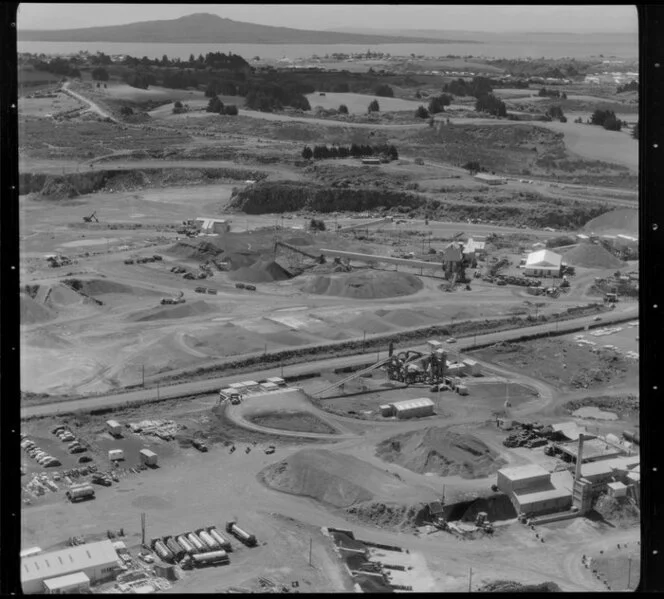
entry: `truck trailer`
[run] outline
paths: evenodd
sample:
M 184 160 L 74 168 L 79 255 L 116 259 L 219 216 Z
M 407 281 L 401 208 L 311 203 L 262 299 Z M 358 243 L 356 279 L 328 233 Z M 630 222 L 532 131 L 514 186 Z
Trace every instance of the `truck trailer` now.
M 194 532 L 186 534 L 186 537 L 190 544 L 194 546 L 198 553 L 204 553 L 208 551 L 208 549 L 198 536 Z
M 222 550 L 210 552 L 192 555 L 192 562 L 195 567 L 200 567 L 209 565 L 224 564 L 228 564 L 230 561 L 228 554 Z
M 228 522 L 226 525 L 226 531 L 232 534 L 239 540 L 247 546 L 252 547 L 257 545 L 257 540 L 255 536 L 247 532 L 242 529 L 234 522 Z
M 156 467 L 158 462 L 158 455 L 154 452 L 148 449 L 141 449 L 139 452 L 141 463 L 152 467 Z
M 216 542 L 220 545 L 222 549 L 228 551 L 232 551 L 232 547 L 229 539 L 220 533 L 214 527 L 208 529 L 209 533 Z
M 108 455 L 109 460 L 114 461 L 119 460 L 123 460 L 125 459 L 123 450 L 119 449 L 112 449 L 114 450 L 109 450 Z
M 73 486 L 65 493 L 67 497 L 72 503 L 88 499 L 92 499 L 95 497 L 95 493 L 94 489 L 91 485 L 87 484 L 83 484 L 79 485 Z
M 173 537 L 169 537 L 165 539 L 166 547 L 172 552 L 175 561 L 180 561 L 186 554 L 182 548 L 176 541 Z
M 122 426 L 115 420 L 109 420 L 105 422 L 108 431 L 114 438 L 118 438 L 122 436 Z
M 161 540 L 154 540 L 152 544 L 153 551 L 163 560 L 167 562 L 173 562 L 175 558 L 173 554 L 166 546 Z
M 183 536 L 185 535 L 180 535 L 176 537 L 177 544 L 178 543 L 186 553 L 192 555 L 198 552 L 194 546 Z
M 203 529 L 199 529 L 201 530 L 196 531 L 199 538 L 206 545 L 209 550 L 217 550 L 221 548 L 221 546 L 210 534 L 210 533 Z

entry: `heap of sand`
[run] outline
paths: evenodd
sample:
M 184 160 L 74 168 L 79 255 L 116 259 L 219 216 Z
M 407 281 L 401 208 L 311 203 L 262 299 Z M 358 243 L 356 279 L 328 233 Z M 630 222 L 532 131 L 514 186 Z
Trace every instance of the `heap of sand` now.
M 403 502 L 424 501 L 435 499 L 435 493 L 429 488 L 407 484 L 389 473 L 378 468 L 367 462 L 346 454 L 325 450 L 306 449 L 298 451 L 287 458 L 262 470 L 258 477 L 264 484 L 279 491 L 311 498 L 328 505 L 343 508 L 363 502 L 378 500 Z
M 417 276 L 400 272 L 390 272 L 366 270 L 361 272 L 343 273 L 332 275 L 319 275 L 308 281 L 302 288 L 304 292 L 313 294 L 361 299 L 375 299 L 397 297 L 414 294 L 423 288 L 423 283 Z
M 224 251 L 209 241 L 203 240 L 185 240 L 179 241 L 168 249 L 167 253 L 182 259 L 197 260 L 201 261 L 215 258 Z
M 387 462 L 394 463 L 418 473 L 434 473 L 443 476 L 459 475 L 464 478 L 481 478 L 494 473 L 506 463 L 498 454 L 472 435 L 457 433 L 437 427 L 431 427 L 405 433 L 387 439 L 379 444 L 376 449 L 376 455 Z
M 273 260 L 269 259 L 263 259 L 255 262 L 249 266 L 243 266 L 229 273 L 228 277 L 230 280 L 261 283 L 280 281 L 291 279 L 293 275 L 279 264 Z
M 634 236 L 638 236 L 639 232 L 639 212 L 635 209 L 618 209 L 601 215 L 589 221 L 584 227 L 585 232 L 593 232 L 599 234 L 621 234 Z
M 622 261 L 600 245 L 592 243 L 582 243 L 563 254 L 565 262 L 570 265 L 587 268 L 600 268 L 602 269 L 619 268 L 625 265 Z

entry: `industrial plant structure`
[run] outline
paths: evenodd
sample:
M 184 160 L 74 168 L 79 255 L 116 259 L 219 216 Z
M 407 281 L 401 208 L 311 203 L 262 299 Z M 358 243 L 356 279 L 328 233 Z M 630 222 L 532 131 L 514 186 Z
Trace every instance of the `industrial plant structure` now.
M 561 277 L 562 256 L 546 249 L 533 252 L 528 255 L 524 269 L 525 275 L 534 276 Z
M 30 594 L 73 592 L 72 589 L 84 590 L 92 584 L 112 578 L 121 567 L 116 550 L 110 540 L 86 544 L 58 551 L 21 558 L 21 581 L 24 594 Z

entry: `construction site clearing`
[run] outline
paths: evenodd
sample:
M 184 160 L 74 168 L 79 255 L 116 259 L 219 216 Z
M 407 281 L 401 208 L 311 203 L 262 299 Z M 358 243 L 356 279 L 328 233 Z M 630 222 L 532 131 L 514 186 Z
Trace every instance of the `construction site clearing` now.
M 510 123 L 450 107 L 445 120 L 416 121 L 386 110 L 369 122 L 316 119 L 244 110 L 238 115 L 174 114 L 169 103 L 125 121 L 102 88 L 71 80 L 51 97 L 74 111 L 69 122 L 39 115 L 34 97 L 21 114 L 20 248 L 21 402 L 21 575 L 24 593 L 155 593 L 497 592 L 633 590 L 639 584 L 640 504 L 638 216 L 634 141 L 627 134 L 569 122 L 567 132 L 527 123 Z M 383 144 L 399 145 L 399 159 L 303 159 L 302 144 Z M 115 117 L 100 123 L 69 91 L 75 90 Z M 592 163 L 571 151 L 605 138 L 595 131 L 630 143 L 597 142 Z M 138 93 L 135 88 L 109 80 L 111 92 Z M 484 173 L 472 172 L 462 164 L 480 158 Z

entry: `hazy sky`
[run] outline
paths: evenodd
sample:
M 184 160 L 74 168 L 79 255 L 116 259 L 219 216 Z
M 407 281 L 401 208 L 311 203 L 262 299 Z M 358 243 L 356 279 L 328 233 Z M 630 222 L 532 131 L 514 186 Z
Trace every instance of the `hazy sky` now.
M 225 18 L 267 25 L 291 27 L 301 29 L 326 30 L 336 27 L 356 27 L 380 29 L 428 29 L 502 32 L 506 31 L 615 32 L 638 33 L 637 11 L 634 5 L 575 6 L 565 5 L 530 6 L 522 5 L 457 5 L 453 6 L 409 5 L 344 5 L 322 4 L 297 5 L 225 4 L 64 4 L 20 4 L 16 23 L 20 29 L 59 29 L 124 24 L 140 21 L 173 19 L 197 12 L 213 13 Z

